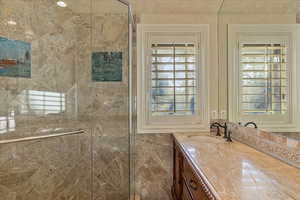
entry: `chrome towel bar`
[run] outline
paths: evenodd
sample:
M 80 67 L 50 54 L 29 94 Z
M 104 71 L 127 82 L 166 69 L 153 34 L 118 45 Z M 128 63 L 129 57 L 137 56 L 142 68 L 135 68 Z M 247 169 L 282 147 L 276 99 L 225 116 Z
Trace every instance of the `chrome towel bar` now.
M 59 137 L 64 136 L 80 134 L 84 133 L 84 130 L 76 130 L 78 131 L 74 131 L 61 133 L 48 134 L 48 135 L 35 136 L 20 138 L 16 139 L 0 140 L 0 144 L 5 144 L 21 142 L 37 140 L 51 138 Z

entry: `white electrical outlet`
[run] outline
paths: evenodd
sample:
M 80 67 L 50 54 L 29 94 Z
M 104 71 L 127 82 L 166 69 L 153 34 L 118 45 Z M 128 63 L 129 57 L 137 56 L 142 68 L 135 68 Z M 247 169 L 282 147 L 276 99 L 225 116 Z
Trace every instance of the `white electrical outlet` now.
M 221 115 L 221 119 L 227 119 L 227 111 L 226 110 L 222 110 L 220 114 Z
M 218 118 L 218 114 L 216 110 L 213 110 L 211 113 L 211 119 L 217 119 Z

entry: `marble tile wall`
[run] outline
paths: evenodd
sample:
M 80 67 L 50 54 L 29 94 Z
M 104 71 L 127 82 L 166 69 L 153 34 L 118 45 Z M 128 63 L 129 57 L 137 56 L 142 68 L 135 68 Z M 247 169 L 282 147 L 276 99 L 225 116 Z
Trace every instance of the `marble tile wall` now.
M 91 150 L 89 141 L 91 136 L 91 131 L 86 130 L 86 134 L 80 135 L 46 139 L 38 141 L 24 142 L 0 145 L 0 199 L 3 200 L 48 200 L 71 199 L 90 200 L 92 195 L 90 190 L 92 182 L 91 171 L 91 162 L 90 158 Z
M 136 135 L 135 154 L 134 153 L 135 165 L 135 186 L 136 194 L 139 195 L 142 200 L 172 200 L 171 192 L 173 168 L 173 142 L 171 134 L 143 134 L 139 135 Z
M 243 127 L 233 123 L 229 123 L 229 128 L 232 132 L 232 137 L 239 141 L 270 155 L 300 169 L 300 140 L 296 140 L 292 138 L 287 138 L 287 137 L 277 133 L 271 133 L 252 128 Z
M 92 151 L 93 167 L 93 189 L 92 187 L 93 195 L 93 200 L 108 200 L 113 199 L 128 200 L 129 198 L 130 181 L 129 176 L 129 140 L 127 124 L 129 119 L 120 117 L 118 118 L 114 117 L 112 118 L 108 118 L 101 120 L 98 126 L 94 127 L 93 131 L 94 133 L 92 141 L 92 145 L 93 153 Z
M 12 39 L 25 41 L 31 43 L 32 52 L 31 55 L 32 70 L 31 78 L 26 78 L 0 77 L 0 117 L 12 117 L 15 125 L 14 129 L 16 132 L 7 134 L 2 133 L 0 137 L 19 137 L 22 132 L 30 132 L 34 133 L 43 126 L 46 127 L 50 124 L 56 124 L 67 121 L 76 117 L 75 95 L 76 95 L 75 69 L 77 37 L 76 32 L 80 28 L 77 24 L 81 17 L 68 9 L 61 9 L 55 5 L 55 1 L 41 0 L 32 0 L 28 1 L 18 0 L 2 0 L 0 3 L 0 36 Z M 22 93 L 30 90 L 37 91 L 48 91 L 65 94 L 67 99 L 67 111 L 45 116 L 45 113 L 38 113 L 33 109 L 29 109 L 25 113 L 22 108 L 30 108 L 30 101 L 21 101 Z M 15 25 L 8 24 L 8 21 L 15 21 Z
M 250 146 L 258 150 L 270 155 L 300 169 L 300 137 L 299 133 L 276 133 L 268 132 L 248 127 L 241 126 L 237 124 L 230 122 L 223 120 L 214 120 L 210 123 L 217 122 L 223 124 L 227 122 L 228 130 L 232 132 L 232 137 L 237 140 Z M 217 130 L 215 127 L 210 130 L 216 132 Z M 222 135 L 223 133 L 223 129 L 220 129 Z

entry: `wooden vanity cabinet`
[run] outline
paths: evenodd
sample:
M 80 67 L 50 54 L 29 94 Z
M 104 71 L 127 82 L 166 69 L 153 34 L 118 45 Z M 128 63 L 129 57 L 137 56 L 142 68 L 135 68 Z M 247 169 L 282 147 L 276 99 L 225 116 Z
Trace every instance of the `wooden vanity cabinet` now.
M 172 191 L 174 200 L 216 200 L 206 185 L 203 180 L 196 172 L 189 160 L 181 149 L 181 148 L 174 139 L 174 161 L 173 184 Z
M 183 179 L 182 175 L 183 167 L 183 155 L 178 145 L 177 146 L 175 140 L 174 143 L 174 156 L 173 160 L 174 164 L 173 171 L 173 187 L 172 191 L 174 200 L 180 200 L 183 192 Z
M 192 198 L 188 190 L 186 185 L 184 185 L 183 188 L 182 198 L 180 199 L 185 200 L 192 200 Z

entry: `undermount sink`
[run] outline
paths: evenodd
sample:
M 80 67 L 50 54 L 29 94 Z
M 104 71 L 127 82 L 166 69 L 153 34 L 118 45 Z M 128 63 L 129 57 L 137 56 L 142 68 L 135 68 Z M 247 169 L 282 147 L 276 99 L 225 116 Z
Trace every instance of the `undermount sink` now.
M 194 135 L 192 136 L 188 136 L 189 139 L 192 139 L 190 138 L 197 140 L 197 142 L 204 143 L 224 143 L 225 139 L 224 141 L 222 136 L 217 137 L 215 136 L 199 135 Z

